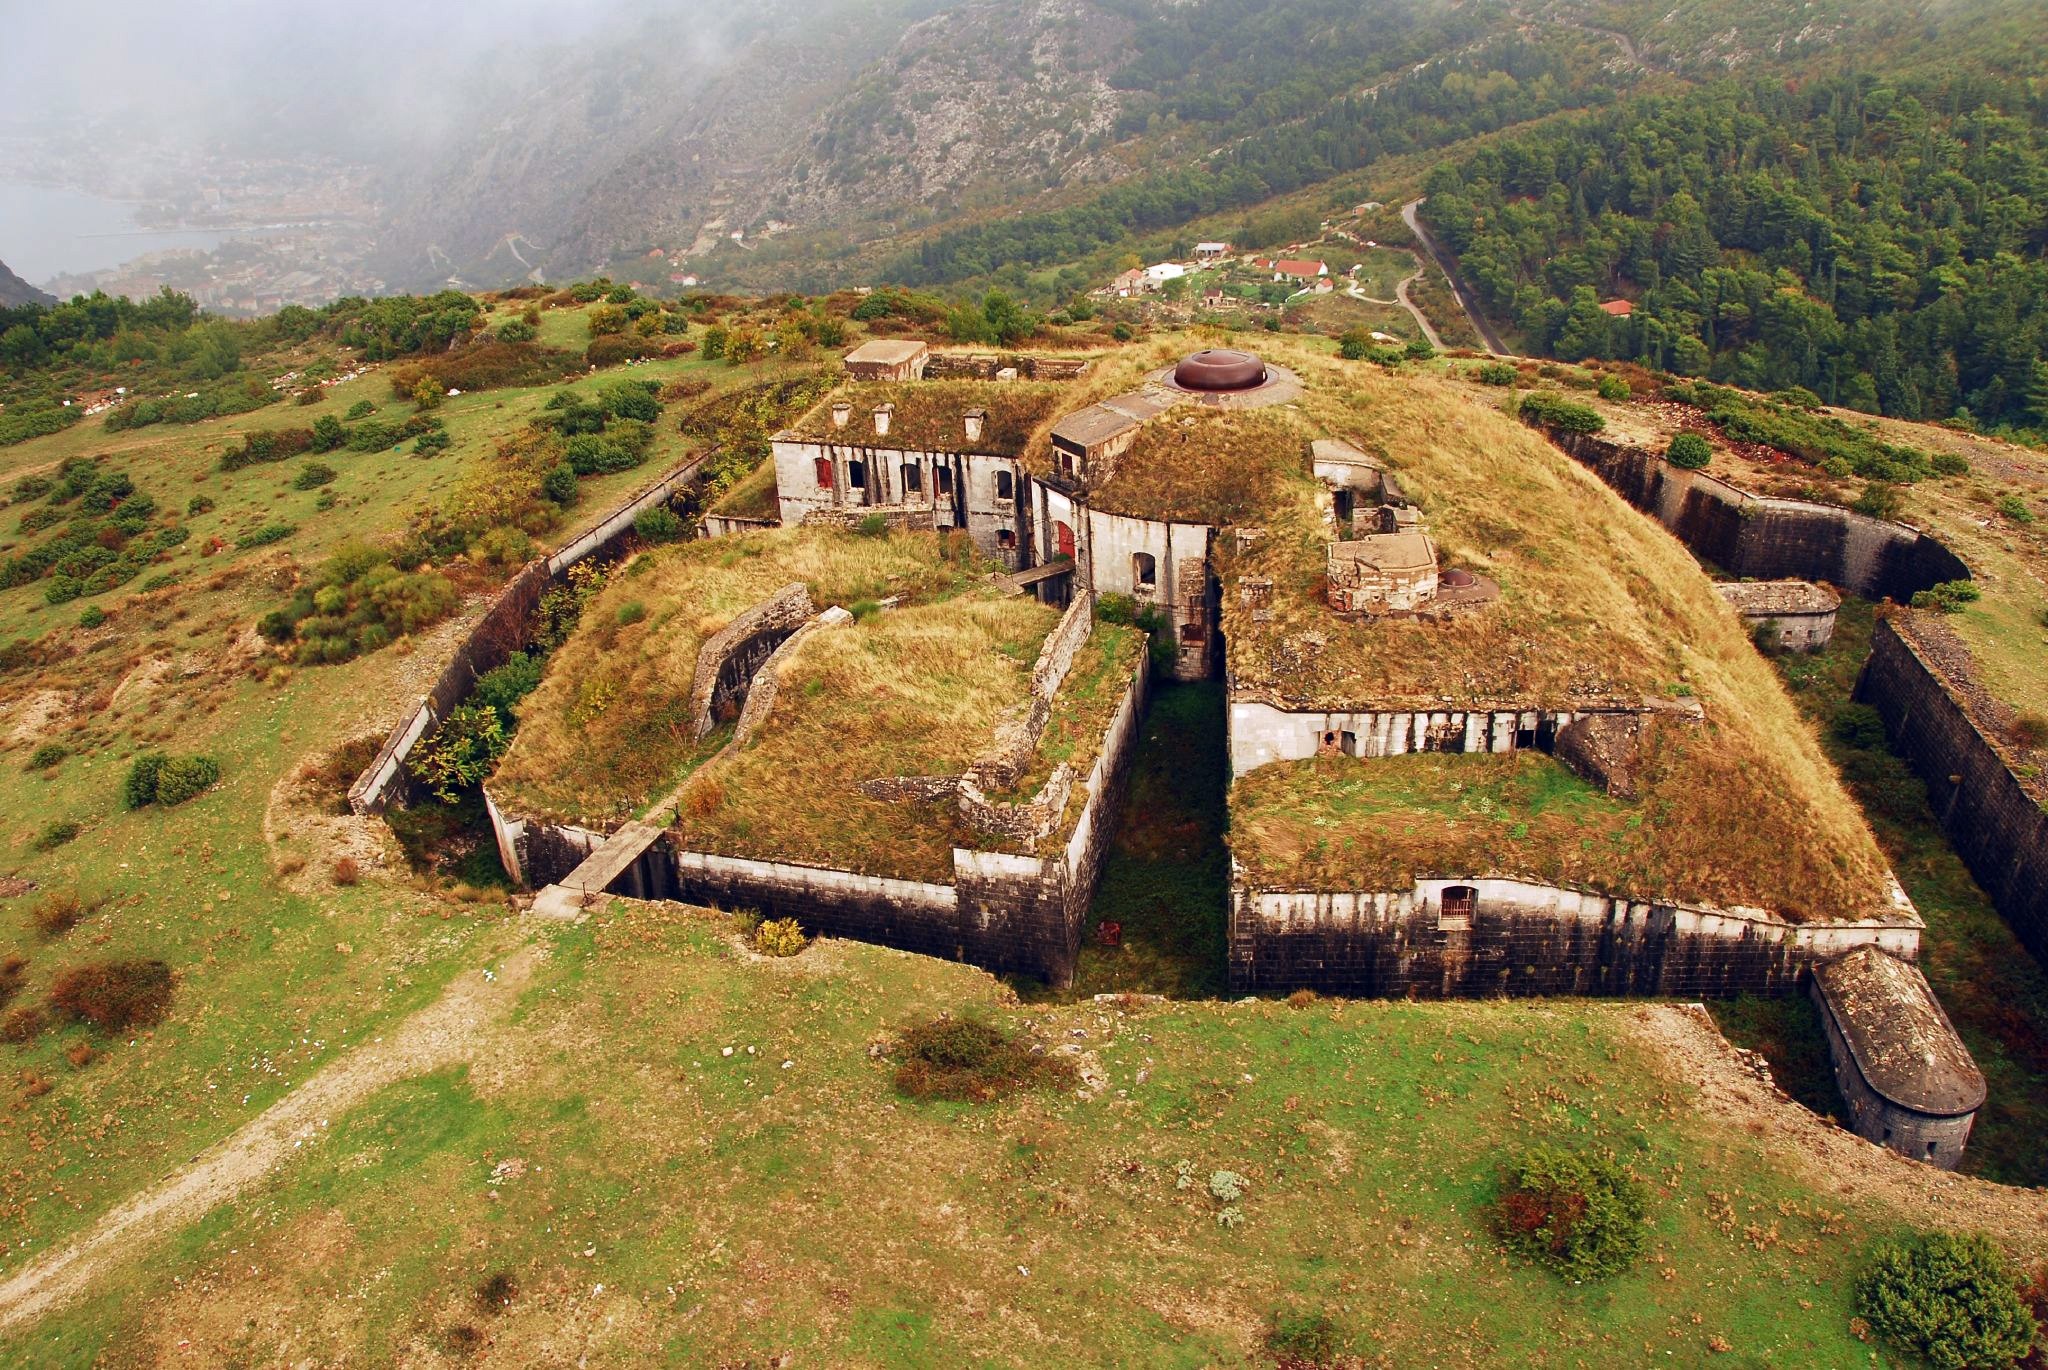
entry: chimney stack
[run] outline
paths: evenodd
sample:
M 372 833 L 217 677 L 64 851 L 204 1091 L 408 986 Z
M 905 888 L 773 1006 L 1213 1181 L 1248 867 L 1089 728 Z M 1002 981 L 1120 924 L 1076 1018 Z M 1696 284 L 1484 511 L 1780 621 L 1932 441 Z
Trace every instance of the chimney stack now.
M 964 419 L 966 439 L 970 442 L 977 442 L 981 439 L 988 412 L 982 408 L 973 408 L 965 412 Z
M 832 424 L 836 428 L 844 428 L 849 422 L 853 406 L 850 401 L 841 400 L 834 403 L 831 409 Z
M 893 404 L 884 403 L 873 410 L 874 429 L 877 436 L 887 436 L 890 430 L 890 425 L 893 414 Z

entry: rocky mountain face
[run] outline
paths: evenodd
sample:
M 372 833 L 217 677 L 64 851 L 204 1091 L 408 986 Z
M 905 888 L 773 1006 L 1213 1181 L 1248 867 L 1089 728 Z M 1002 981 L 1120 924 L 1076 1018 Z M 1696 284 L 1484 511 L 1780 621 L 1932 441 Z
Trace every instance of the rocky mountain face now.
M 554 53 L 523 79 L 478 81 L 472 118 L 387 179 L 377 264 L 394 287 L 495 286 L 523 279 L 561 280 L 602 270 L 705 275 L 712 283 L 830 285 L 850 253 L 936 225 L 1086 196 L 1091 188 L 1189 161 L 1398 81 L 1441 57 L 1576 34 L 1623 89 L 1651 69 L 1704 64 L 1722 71 L 1840 44 L 1857 29 L 1852 0 L 1801 0 L 1792 13 L 1762 0 L 1708 0 L 1680 12 L 1657 0 L 1273 0 L 1257 6 L 1238 0 L 759 0 L 707 31 L 705 15 L 648 6 L 630 26 Z M 1460 94 L 1447 90 L 1429 114 L 1452 120 Z M 1480 88 L 1516 79 L 1505 70 L 1474 78 Z
M 55 297 L 33 287 L 7 267 L 4 262 L 0 262 L 0 307 L 15 307 L 32 304 L 48 306 L 58 303 Z

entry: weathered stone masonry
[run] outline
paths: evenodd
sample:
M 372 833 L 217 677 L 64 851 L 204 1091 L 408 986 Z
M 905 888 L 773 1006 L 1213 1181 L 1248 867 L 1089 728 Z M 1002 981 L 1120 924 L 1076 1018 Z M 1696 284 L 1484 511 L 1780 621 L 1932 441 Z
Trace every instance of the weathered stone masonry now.
M 1802 969 L 1863 945 L 1878 945 L 1908 959 L 1917 953 L 1920 926 L 1908 909 L 1896 920 L 1794 926 L 1756 910 L 1728 910 L 1626 899 L 1498 877 L 1421 879 L 1408 890 L 1371 893 L 1296 892 L 1249 887 L 1240 871 L 1233 883 L 1230 929 L 1230 976 L 1235 993 L 1279 993 L 1301 988 L 1355 996 L 1428 998 L 1559 995 L 1720 997 L 1739 993 L 1792 993 Z M 1445 894 L 1468 896 L 1459 906 Z
M 1884 720 L 1892 744 L 1926 784 L 1930 803 L 1950 841 L 2017 936 L 2035 957 L 2048 963 L 2048 814 L 2027 791 L 1997 747 L 1985 736 L 1947 687 L 1936 668 L 1921 655 L 1890 617 L 1880 618 L 1854 697 L 1873 706 Z

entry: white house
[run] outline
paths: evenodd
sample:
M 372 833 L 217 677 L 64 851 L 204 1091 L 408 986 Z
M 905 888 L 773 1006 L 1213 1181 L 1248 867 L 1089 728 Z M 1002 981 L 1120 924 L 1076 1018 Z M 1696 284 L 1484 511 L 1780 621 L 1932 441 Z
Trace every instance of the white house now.
M 1148 266 L 1145 270 L 1146 279 L 1155 286 L 1163 284 L 1168 281 L 1184 277 L 1187 273 L 1186 267 L 1180 263 L 1164 262 Z

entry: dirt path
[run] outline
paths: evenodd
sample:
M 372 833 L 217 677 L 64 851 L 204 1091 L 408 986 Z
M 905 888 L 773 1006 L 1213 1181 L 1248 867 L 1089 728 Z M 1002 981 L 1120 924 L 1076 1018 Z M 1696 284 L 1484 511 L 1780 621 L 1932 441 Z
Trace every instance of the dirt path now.
M 1439 352 L 1446 350 L 1445 344 L 1423 312 L 1413 301 L 1410 294 L 1412 286 L 1419 282 L 1426 268 L 1418 258 L 1417 270 L 1411 275 L 1398 282 L 1396 288 L 1396 302 L 1410 314 L 1431 346 Z
M 1697 1089 L 1697 1108 L 1764 1140 L 1775 1154 L 1794 1160 L 1816 1194 L 1873 1198 L 1919 1226 L 1982 1231 L 2021 1259 L 2048 1257 L 2048 1191 L 2008 1186 L 1948 1172 L 1904 1158 L 1814 1114 L 1765 1081 L 1721 1035 L 1702 1008 L 1675 1005 L 1640 1005 L 1625 1015 L 1629 1031 L 1668 1066 L 1669 1078 Z
M 263 1179 L 302 1143 L 318 1140 L 327 1124 L 383 1086 L 475 1058 L 487 1029 L 504 1017 L 545 953 L 530 944 L 515 950 L 494 972 L 465 972 L 436 1000 L 372 1042 L 343 1056 L 195 1161 L 104 1215 L 92 1228 L 66 1246 L 39 1259 L 0 1284 L 0 1330 L 17 1327 L 74 1298 L 111 1265 L 135 1259 L 149 1243 L 198 1218 Z

